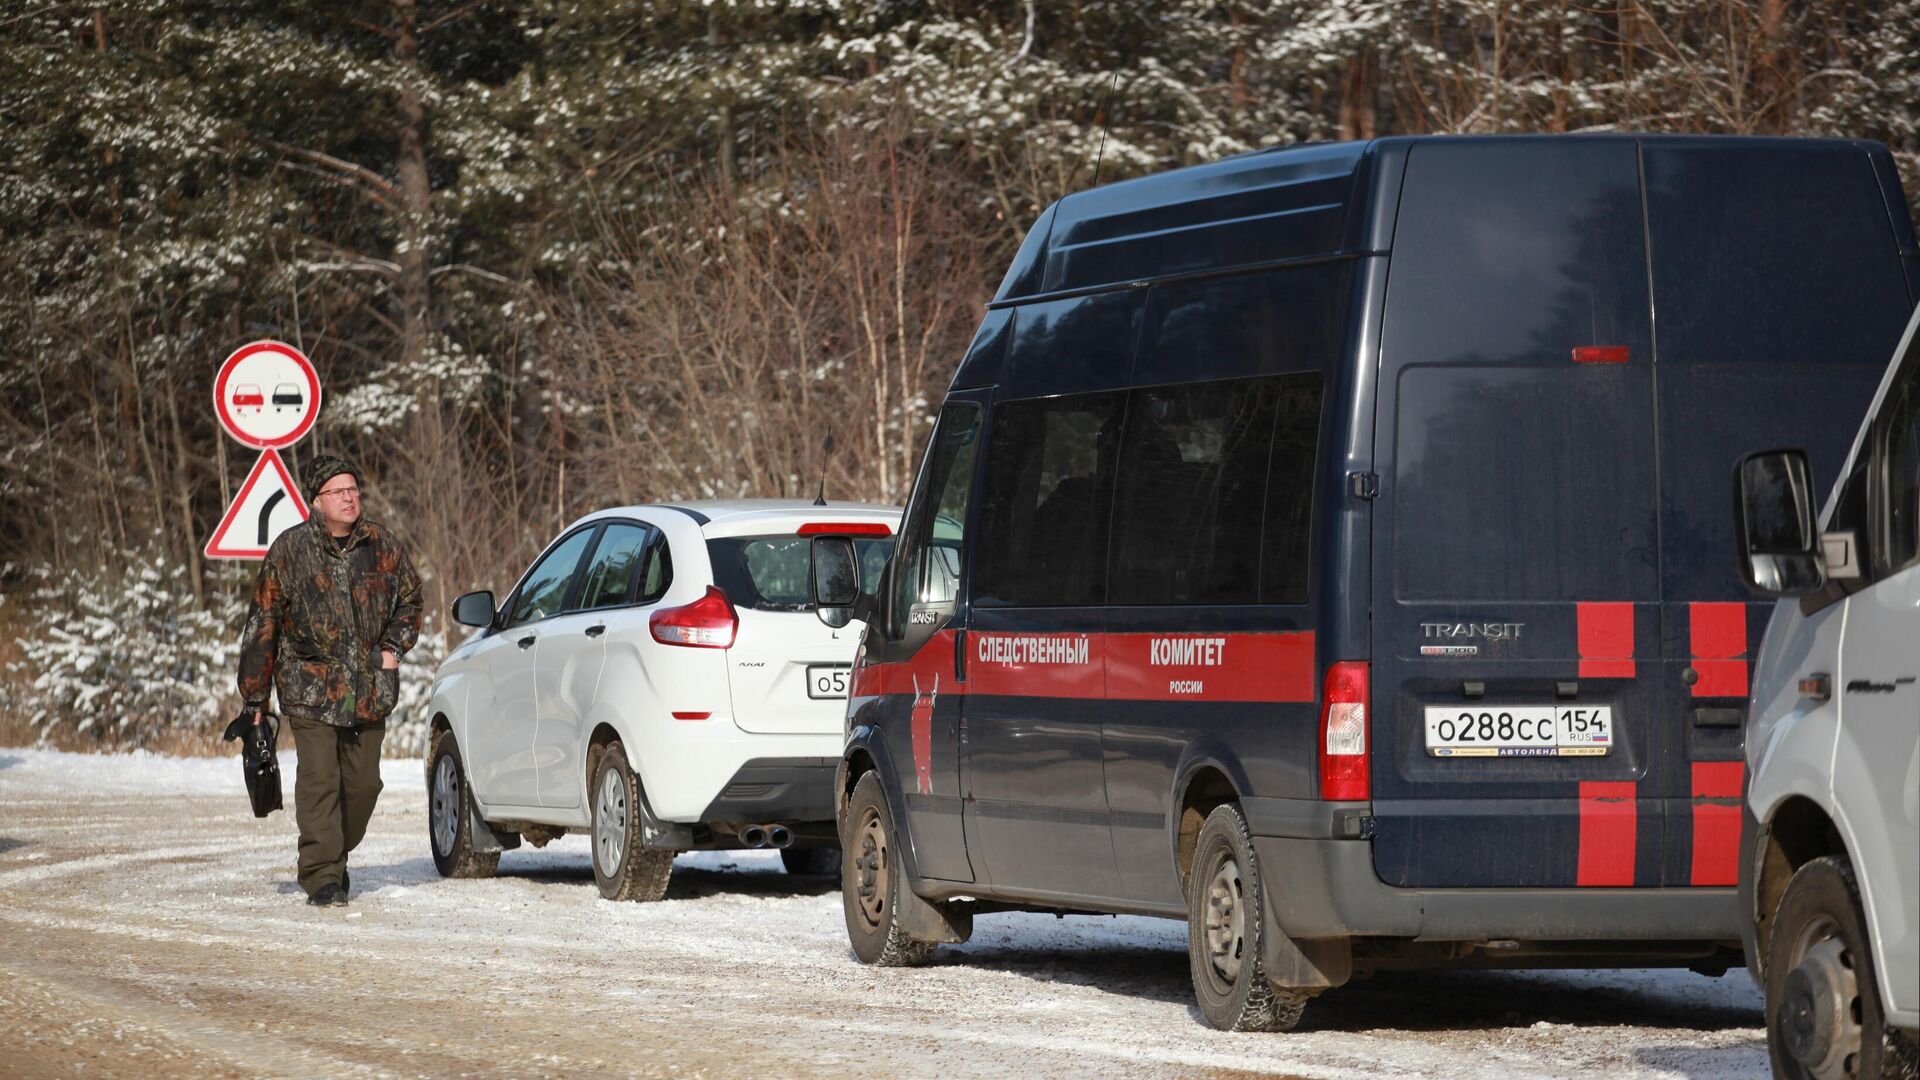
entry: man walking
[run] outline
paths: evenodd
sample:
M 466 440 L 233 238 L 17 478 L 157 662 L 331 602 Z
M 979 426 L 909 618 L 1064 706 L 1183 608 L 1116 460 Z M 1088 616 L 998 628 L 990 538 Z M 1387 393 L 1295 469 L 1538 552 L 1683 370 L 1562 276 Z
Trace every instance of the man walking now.
M 303 494 L 313 506 L 310 521 L 283 532 L 270 547 L 257 579 L 242 640 L 238 679 L 241 695 L 259 724 L 270 692 L 277 690 L 280 710 L 293 730 L 298 756 L 295 799 L 299 831 L 298 880 L 313 905 L 334 906 L 348 903 L 347 857 L 363 838 L 381 787 L 379 760 L 385 722 L 398 700 L 398 661 L 417 641 L 421 614 L 419 579 L 406 552 L 380 526 L 362 517 L 358 469 L 340 458 L 320 455 L 308 466 Z

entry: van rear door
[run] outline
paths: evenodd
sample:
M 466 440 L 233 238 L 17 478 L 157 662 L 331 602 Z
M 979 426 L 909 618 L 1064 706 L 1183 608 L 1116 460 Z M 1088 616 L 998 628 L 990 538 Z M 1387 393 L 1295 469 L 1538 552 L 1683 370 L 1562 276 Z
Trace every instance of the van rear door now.
M 1819 491 L 1830 490 L 1912 308 L 1899 254 L 1907 215 L 1899 191 L 1882 192 L 1873 164 L 1886 150 L 1837 140 L 1731 140 L 1663 138 L 1643 142 L 1657 348 L 1656 386 L 1660 455 L 1662 597 L 1657 684 L 1669 721 L 1666 775 L 1664 885 L 1734 885 L 1744 764 L 1741 749 L 1750 657 L 1756 655 L 1772 602 L 1756 602 L 1738 581 L 1732 550 L 1732 479 L 1736 464 L 1748 453 L 1786 445 L 1807 449 Z
M 1636 146 L 1630 138 L 1425 140 L 1410 147 L 1393 243 L 1382 329 L 1375 451 L 1382 482 L 1375 510 L 1371 692 L 1375 871 L 1391 885 L 1445 887 L 1653 886 L 1662 880 L 1661 804 L 1670 794 L 1660 699 L 1644 676 L 1656 655 L 1659 586 L 1651 319 Z

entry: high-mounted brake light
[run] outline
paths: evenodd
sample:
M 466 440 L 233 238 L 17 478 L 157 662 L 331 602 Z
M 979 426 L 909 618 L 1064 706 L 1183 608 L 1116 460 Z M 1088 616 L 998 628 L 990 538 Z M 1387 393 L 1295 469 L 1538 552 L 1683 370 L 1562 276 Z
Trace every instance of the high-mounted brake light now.
M 803 537 L 821 535 L 840 535 L 860 537 L 887 537 L 892 535 L 891 527 L 882 522 L 831 523 L 829 522 L 814 522 L 801 525 L 796 534 Z
M 667 645 L 728 649 L 734 642 L 738 626 L 738 617 L 725 593 L 711 584 L 702 598 L 688 605 L 655 612 L 650 619 L 650 629 L 654 640 Z
M 1574 363 L 1585 364 L 1624 364 L 1630 361 L 1630 351 L 1628 346 L 1582 346 L 1572 348 L 1572 359 Z
M 1367 662 L 1345 661 L 1329 665 L 1324 681 L 1322 715 L 1322 735 L 1319 759 L 1321 798 L 1330 801 L 1362 801 L 1370 798 L 1370 759 L 1367 750 L 1369 671 Z

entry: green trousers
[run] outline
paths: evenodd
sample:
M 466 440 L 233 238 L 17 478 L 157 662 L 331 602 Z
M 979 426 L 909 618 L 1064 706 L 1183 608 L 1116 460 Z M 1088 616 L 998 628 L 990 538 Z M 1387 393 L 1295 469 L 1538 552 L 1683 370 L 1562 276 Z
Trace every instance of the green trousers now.
M 297 763 L 295 802 L 299 831 L 298 882 L 310 896 L 327 884 L 341 884 L 348 856 L 363 838 L 382 786 L 379 765 L 384 726 L 367 726 L 354 739 L 351 732 L 325 723 L 289 717 L 288 721 L 297 745 Z

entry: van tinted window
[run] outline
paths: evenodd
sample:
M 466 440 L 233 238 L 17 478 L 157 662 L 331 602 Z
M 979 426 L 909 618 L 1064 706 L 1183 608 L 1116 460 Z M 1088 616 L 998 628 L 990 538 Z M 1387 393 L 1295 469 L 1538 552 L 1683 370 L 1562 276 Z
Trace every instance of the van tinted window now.
M 1296 590 L 1304 600 L 1306 522 L 1311 501 L 1310 473 L 1316 440 L 1320 376 L 1312 374 L 1142 389 L 1131 395 L 1119 461 L 1112 535 L 1111 599 L 1114 604 L 1254 603 L 1262 600 L 1263 548 L 1282 562 L 1299 557 L 1299 568 L 1273 567 L 1271 596 L 1280 603 Z M 1268 506 L 1270 468 L 1289 477 L 1278 506 Z M 1288 428 L 1284 441 L 1296 444 L 1276 451 L 1276 429 L 1284 415 Z M 1262 542 L 1270 509 L 1276 531 Z M 1302 420 L 1312 429 L 1299 446 Z M 1302 460 L 1310 482 L 1301 483 Z
M 1404 601 L 1500 601 L 1657 600 L 1654 467 L 1648 367 L 1634 365 L 1576 371 L 1571 363 L 1552 366 L 1439 365 L 1408 369 L 1399 380 L 1396 460 L 1392 496 L 1397 519 L 1392 538 L 1397 596 Z
M 1263 538 L 1261 602 L 1272 604 L 1306 603 L 1311 578 L 1310 543 L 1315 471 L 1320 433 L 1323 379 L 1319 373 L 1286 376 L 1278 381 L 1278 406 L 1265 502 Z
M 1912 305 L 1904 290 L 1890 218 L 1866 154 L 1847 145 L 1775 143 L 1749 147 L 1650 140 L 1645 149 L 1648 215 L 1661 364 L 1868 363 L 1880 368 L 1891 343 L 1898 341 Z M 1817 272 L 1809 272 L 1808 253 L 1818 253 Z
M 1920 558 L 1920 354 L 1920 337 L 1909 347 L 1900 372 L 1885 403 L 1881 454 L 1885 493 L 1885 540 L 1882 553 L 1882 573 L 1896 572 Z
M 1085 606 L 1103 603 L 1107 534 L 1123 394 L 1111 392 L 996 404 L 988 454 L 975 567 L 975 596 L 981 603 L 1026 606 Z
M 1417 144 L 1409 156 L 1394 239 L 1383 346 L 1387 357 L 1396 363 L 1536 361 L 1566 365 L 1577 346 L 1627 346 L 1634 359 L 1648 358 L 1647 277 L 1635 144 L 1622 139 L 1585 143 L 1460 139 Z

